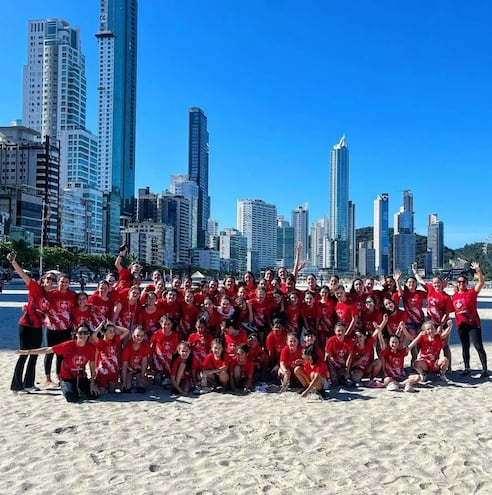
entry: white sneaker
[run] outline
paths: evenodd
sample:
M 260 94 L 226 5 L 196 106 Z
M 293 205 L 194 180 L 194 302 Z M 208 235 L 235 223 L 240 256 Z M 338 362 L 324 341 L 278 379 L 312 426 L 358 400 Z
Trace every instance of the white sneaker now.
M 406 392 L 411 392 L 409 393 L 417 392 L 411 383 L 407 383 L 404 388 L 405 393 Z
M 399 385 L 395 382 L 393 381 L 389 383 L 386 388 L 387 388 L 388 391 L 399 391 L 400 389 Z

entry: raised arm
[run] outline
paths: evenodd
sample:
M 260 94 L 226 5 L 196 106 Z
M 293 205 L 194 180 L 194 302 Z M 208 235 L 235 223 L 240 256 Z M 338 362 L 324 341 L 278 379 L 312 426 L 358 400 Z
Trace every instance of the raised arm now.
M 124 256 L 126 256 L 127 252 L 127 247 L 125 244 L 121 246 L 120 245 L 119 252 L 115 261 L 115 268 L 119 271 L 124 268 L 122 264 L 121 263 Z
M 418 272 L 417 267 L 418 266 L 416 262 L 415 262 L 411 264 L 412 270 L 412 271 L 415 278 L 418 282 L 420 284 L 423 286 L 425 285 L 425 281 L 422 277 Z
M 475 270 L 475 272 L 478 276 L 478 281 L 474 288 L 475 292 L 479 293 L 484 286 L 485 282 L 484 277 L 481 271 L 480 266 L 478 262 L 472 262 L 471 264 L 471 268 Z
M 18 275 L 22 278 L 26 285 L 28 285 L 31 281 L 31 279 L 22 268 L 18 263 L 16 260 L 16 254 L 13 252 L 11 252 L 7 254 L 7 260 L 11 263 L 13 268 Z

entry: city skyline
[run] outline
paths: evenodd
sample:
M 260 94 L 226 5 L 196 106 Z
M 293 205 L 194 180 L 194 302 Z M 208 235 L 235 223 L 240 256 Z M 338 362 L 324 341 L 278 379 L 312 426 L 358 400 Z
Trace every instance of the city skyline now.
M 255 1 L 246 7 L 219 1 L 206 6 L 194 1 L 182 4 L 171 0 L 155 6 L 139 2 L 139 53 L 136 167 L 136 189 L 148 186 L 155 191 L 168 190 L 171 174 L 187 173 L 187 109 L 197 105 L 207 114 L 210 137 L 210 165 L 209 188 L 212 215 L 222 229 L 235 226 L 235 203 L 238 198 L 258 198 L 277 206 L 278 213 L 288 218 L 293 207 L 308 202 L 310 223 L 329 214 L 329 154 L 334 142 L 345 133 L 351 148 L 351 199 L 356 205 L 356 227 L 372 226 L 372 201 L 383 190 L 389 194 L 389 215 L 398 211 L 402 191 L 408 189 L 414 194 L 415 231 L 426 236 L 428 215 L 436 212 L 445 225 L 445 245 L 454 248 L 473 242 L 483 242 L 492 231 L 490 222 L 482 220 L 487 211 L 488 161 L 492 152 L 490 112 L 492 103 L 487 89 L 492 81 L 486 48 L 491 37 L 487 24 L 492 8 L 482 2 L 472 2 L 473 8 L 456 3 L 397 5 L 386 1 L 370 6 L 358 1 L 343 6 L 314 0 L 308 7 L 292 2 Z M 22 115 L 22 66 L 26 59 L 25 34 L 28 20 L 54 17 L 66 20 L 72 26 L 79 26 L 87 70 L 87 129 L 97 128 L 98 1 L 87 1 L 83 13 L 76 3 L 48 0 L 41 5 L 27 0 L 21 14 L 12 5 L 5 5 L 5 18 L 10 20 L 0 34 L 6 53 L 2 83 L 2 126 Z

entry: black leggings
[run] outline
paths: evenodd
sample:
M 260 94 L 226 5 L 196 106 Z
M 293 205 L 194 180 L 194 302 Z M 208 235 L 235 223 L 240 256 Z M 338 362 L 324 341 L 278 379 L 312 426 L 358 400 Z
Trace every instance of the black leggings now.
M 61 330 L 55 330 L 47 329 L 47 344 L 49 348 L 53 346 L 64 342 L 71 339 L 71 329 Z M 44 360 L 45 375 L 50 377 L 53 357 L 53 353 L 49 354 L 46 354 Z M 58 355 L 56 357 L 56 372 L 58 376 L 60 375 L 61 365 L 64 356 Z
M 84 398 L 98 398 L 92 394 L 90 390 L 90 380 L 86 377 L 81 377 L 77 379 L 64 380 L 60 382 L 60 387 L 63 395 L 68 402 L 77 402 Z
M 19 355 L 15 368 L 11 384 L 11 390 L 16 391 L 26 388 L 30 388 L 34 386 L 35 374 L 35 370 L 37 359 L 37 355 Z M 41 327 L 35 328 L 30 327 L 19 324 L 18 330 L 19 336 L 20 349 L 24 350 L 40 348 L 42 344 L 42 331 Z M 24 375 L 25 362 L 27 361 L 27 365 Z
M 479 356 L 483 370 L 487 371 L 487 358 L 482 339 L 481 328 L 473 326 L 463 323 L 458 326 L 458 334 L 461 342 L 464 365 L 466 369 L 470 369 L 470 337 Z

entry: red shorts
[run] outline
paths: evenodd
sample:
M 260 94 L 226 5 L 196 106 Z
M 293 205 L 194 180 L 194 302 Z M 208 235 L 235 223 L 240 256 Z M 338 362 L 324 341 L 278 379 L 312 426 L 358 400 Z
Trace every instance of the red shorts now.
M 106 388 L 107 388 L 108 384 L 111 383 L 117 383 L 119 378 L 118 373 L 114 373 L 102 374 L 98 373 L 96 377 L 96 384 L 101 387 Z

